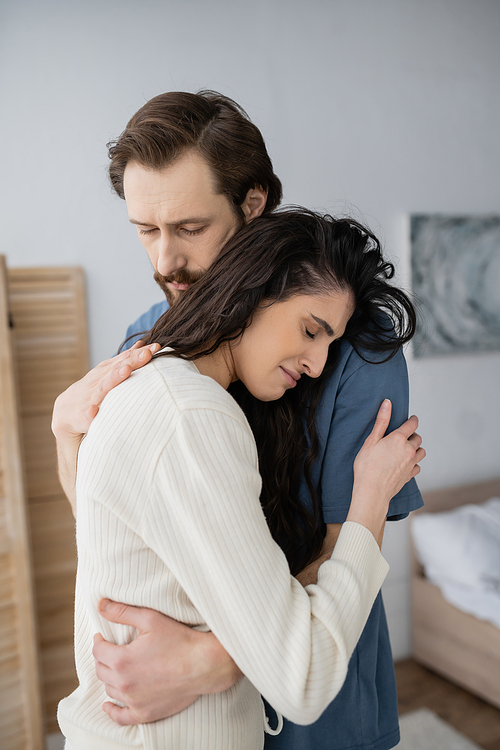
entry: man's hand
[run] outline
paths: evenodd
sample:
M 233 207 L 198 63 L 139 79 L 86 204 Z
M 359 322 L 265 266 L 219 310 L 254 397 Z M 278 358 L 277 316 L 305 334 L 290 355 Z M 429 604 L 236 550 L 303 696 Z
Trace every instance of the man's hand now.
M 331 523 L 326 525 L 326 532 L 321 551 L 317 559 L 311 563 L 299 573 L 295 576 L 299 582 L 304 587 L 309 584 L 316 584 L 317 582 L 319 568 L 322 563 L 330 559 L 342 527 L 342 524 L 335 524 Z
M 145 365 L 160 347 L 158 343 L 145 347 L 141 347 L 141 342 L 137 342 L 132 348 L 96 366 L 80 380 L 73 384 L 56 399 L 53 412 L 52 431 L 56 438 L 59 473 L 59 478 L 64 491 L 70 501 L 74 514 L 76 509 L 75 486 L 77 458 L 78 450 L 82 439 L 96 415 L 105 396 L 117 385 L 128 378 L 133 371 Z
M 195 630 L 151 609 L 135 607 L 102 599 L 99 606 L 99 613 L 109 621 L 135 627 L 139 632 L 137 638 L 127 645 L 119 646 L 109 643 L 99 634 L 95 635 L 93 652 L 96 663 L 96 675 L 103 681 L 109 697 L 122 703 L 126 707 L 121 707 L 111 702 L 104 703 L 103 710 L 117 723 L 123 725 L 146 723 L 166 718 L 186 708 L 202 694 L 214 693 L 229 689 L 243 675 L 212 633 L 205 633 Z
M 338 523 L 330 523 L 326 525 L 326 532 L 321 551 L 317 559 L 311 563 L 299 573 L 295 576 L 299 582 L 304 587 L 309 584 L 317 584 L 319 568 L 324 562 L 330 559 L 342 528 L 342 524 Z M 382 545 L 384 528 L 385 524 L 377 541 L 380 548 Z

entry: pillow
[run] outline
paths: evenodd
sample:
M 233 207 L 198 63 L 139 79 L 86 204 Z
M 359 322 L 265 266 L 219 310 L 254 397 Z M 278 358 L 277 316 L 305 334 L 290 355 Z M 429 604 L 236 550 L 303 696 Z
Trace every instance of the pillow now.
M 432 582 L 438 585 L 448 583 L 456 586 L 500 593 L 500 498 L 493 498 L 484 503 L 465 505 L 446 512 L 417 514 L 412 520 L 411 531 L 417 555 L 424 568 L 426 577 Z

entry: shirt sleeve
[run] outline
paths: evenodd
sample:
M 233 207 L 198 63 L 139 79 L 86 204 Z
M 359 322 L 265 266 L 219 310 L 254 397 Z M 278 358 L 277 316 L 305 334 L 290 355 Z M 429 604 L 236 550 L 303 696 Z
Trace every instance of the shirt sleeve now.
M 409 388 L 406 362 L 401 349 L 392 359 L 383 363 L 366 363 L 354 351 L 337 391 L 331 422 L 326 439 L 326 446 L 321 475 L 321 484 L 323 515 L 326 523 L 344 523 L 349 509 L 354 478 L 353 469 L 354 459 L 371 431 L 381 403 L 386 397 L 392 401 L 392 413 L 388 432 L 398 428 L 408 417 Z M 398 520 L 424 504 L 416 482 L 412 478 L 391 501 L 387 520 Z
M 164 300 L 152 306 L 148 311 L 144 313 L 133 323 L 127 328 L 124 344 L 122 350 L 126 350 L 132 347 L 135 342 L 141 338 L 141 334 L 150 330 L 159 318 L 169 307 L 168 302 Z
M 345 523 L 331 560 L 321 565 L 317 584 L 304 588 L 291 576 L 285 556 L 271 536 L 259 502 L 260 482 L 254 441 L 248 426 L 221 412 L 199 409 L 182 414 L 172 438 L 158 460 L 152 492 L 142 515 L 141 537 L 168 567 L 210 628 L 257 690 L 284 716 L 300 725 L 314 722 L 339 691 L 345 678 L 350 657 L 364 626 L 388 568 L 371 533 L 363 525 Z

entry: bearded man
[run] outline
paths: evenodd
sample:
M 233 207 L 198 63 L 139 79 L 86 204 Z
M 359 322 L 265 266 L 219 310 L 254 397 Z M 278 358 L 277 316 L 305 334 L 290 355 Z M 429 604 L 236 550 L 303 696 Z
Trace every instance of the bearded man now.
M 237 103 L 212 91 L 195 93 L 169 92 L 153 98 L 132 117 L 125 130 L 109 147 L 111 183 L 118 196 L 126 201 L 129 218 L 150 258 L 157 282 L 167 296 L 128 328 L 126 346 L 130 347 L 211 265 L 227 240 L 245 224 L 277 208 L 281 199 L 281 183 L 275 174 L 261 134 Z M 138 638 L 126 646 L 111 645 L 96 633 L 94 651 L 98 676 L 105 684 L 108 696 L 121 704 L 105 703 L 103 709 L 119 724 L 145 723 L 165 718 L 188 706 L 200 695 L 229 689 L 242 674 L 212 633 L 197 632 L 156 612 L 104 600 L 100 613 L 109 620 L 137 627 Z M 347 514 L 352 491 L 354 458 L 372 428 L 380 403 L 388 397 L 393 405 L 391 431 L 407 419 L 409 381 L 402 351 L 386 362 L 384 352 L 355 351 L 348 340 L 340 340 L 337 365 L 324 390 L 318 413 L 317 428 L 321 443 L 313 474 L 322 502 L 325 538 L 320 557 L 297 576 L 303 585 L 315 582 L 320 563 L 329 557 Z M 379 595 L 354 653 L 343 688 L 318 721 L 310 726 L 299 726 L 285 720 L 283 731 L 277 736 L 266 735 L 266 750 L 388 750 L 399 743 L 398 710 L 393 662 L 382 599 Z M 82 438 L 107 392 L 150 359 L 156 347 L 143 348 L 136 346 L 101 364 L 57 398 L 52 427 L 57 440 L 61 484 L 74 507 L 77 451 Z M 423 504 L 414 479 L 392 499 L 387 520 L 399 520 Z M 303 481 L 300 496 L 308 503 L 307 484 Z

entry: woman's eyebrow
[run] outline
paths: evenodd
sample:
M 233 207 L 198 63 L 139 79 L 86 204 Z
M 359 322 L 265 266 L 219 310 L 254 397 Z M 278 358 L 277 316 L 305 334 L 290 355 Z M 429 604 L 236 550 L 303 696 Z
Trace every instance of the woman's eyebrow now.
M 324 320 L 315 316 L 315 315 L 311 314 L 311 316 L 325 331 L 329 336 L 333 336 L 335 335 L 334 331 L 328 323 Z

